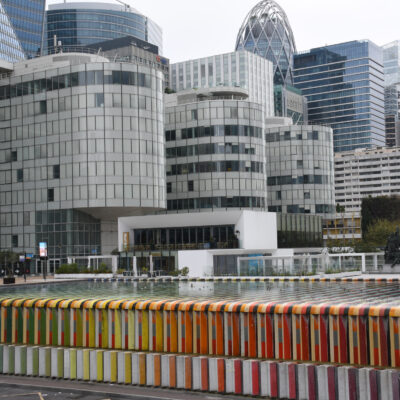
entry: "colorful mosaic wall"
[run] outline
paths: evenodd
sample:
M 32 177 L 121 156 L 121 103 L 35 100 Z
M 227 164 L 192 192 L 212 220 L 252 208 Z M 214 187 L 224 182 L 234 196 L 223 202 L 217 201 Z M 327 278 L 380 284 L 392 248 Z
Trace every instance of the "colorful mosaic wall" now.
M 251 359 L 244 360 L 233 358 L 135 352 L 122 350 L 81 349 L 37 346 L 28 346 L 0 345 L 0 373 L 86 381 L 103 382 L 148 386 L 242 395 L 261 396 L 277 399 L 315 400 L 319 399 L 340 400 L 396 400 L 400 398 L 399 381 L 400 375 L 398 370 L 390 369 L 379 370 L 372 368 L 360 368 L 332 365 L 318 365 L 306 363 L 266 361 Z
M 400 367 L 400 307 L 358 305 L 358 306 L 300 303 L 243 303 L 178 301 L 98 300 L 29 299 L 9 299 L 1 301 L 0 336 L 1 343 L 80 348 L 128 350 L 218 356 L 223 356 L 325 363 L 329 362 L 354 365 L 388 367 Z

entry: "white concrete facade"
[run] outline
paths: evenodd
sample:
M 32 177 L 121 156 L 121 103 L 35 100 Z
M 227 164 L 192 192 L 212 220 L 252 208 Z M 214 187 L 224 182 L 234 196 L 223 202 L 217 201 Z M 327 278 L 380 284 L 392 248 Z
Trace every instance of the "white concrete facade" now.
M 129 247 L 135 247 L 135 229 L 170 228 L 215 226 L 234 225 L 234 231 L 239 241 L 238 248 L 183 250 L 177 250 L 178 268 L 189 267 L 189 276 L 205 276 L 213 274 L 213 256 L 218 255 L 245 255 L 251 253 L 262 253 L 277 254 L 277 229 L 276 214 L 262 211 L 238 210 L 229 211 L 221 211 L 194 213 L 157 215 L 119 218 L 118 223 L 119 251 L 123 251 L 127 248 L 126 237 L 129 238 Z
M 363 198 L 369 196 L 374 197 L 381 196 L 400 195 L 400 147 L 387 148 L 361 149 L 353 151 L 340 153 L 335 154 L 335 188 L 336 202 L 345 208 L 346 212 L 352 212 L 361 211 L 361 202 Z

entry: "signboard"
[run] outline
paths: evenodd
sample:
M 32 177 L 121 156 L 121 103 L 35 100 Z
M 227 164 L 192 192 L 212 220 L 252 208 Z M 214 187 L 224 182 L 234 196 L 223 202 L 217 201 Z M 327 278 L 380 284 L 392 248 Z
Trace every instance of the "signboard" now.
M 258 267 L 259 265 L 259 260 L 249 260 L 248 262 L 248 266 L 251 267 Z M 262 257 L 262 254 L 249 254 L 248 257 Z
M 40 258 L 47 258 L 47 243 L 45 242 L 40 242 L 39 245 L 39 254 Z
M 24 263 L 25 261 L 25 255 L 20 255 L 19 257 L 19 261 L 20 263 Z
M 26 253 L 25 259 L 28 260 L 32 259 L 33 257 L 34 259 L 34 254 L 32 253 Z
M 123 248 L 125 251 L 129 250 L 129 232 L 123 232 Z

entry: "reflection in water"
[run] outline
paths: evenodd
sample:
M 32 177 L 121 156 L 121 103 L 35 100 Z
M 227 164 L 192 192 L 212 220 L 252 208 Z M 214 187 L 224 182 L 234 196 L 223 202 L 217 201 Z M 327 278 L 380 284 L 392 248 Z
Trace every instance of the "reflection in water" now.
M 140 299 L 196 300 L 200 301 L 211 300 L 215 301 L 268 302 L 326 302 L 359 304 L 359 303 L 400 305 L 400 283 L 358 282 L 77 282 L 75 283 L 65 283 L 34 285 L 27 287 L 0 287 L 0 298 L 12 297 L 59 298 L 94 298 L 105 299 L 109 298 Z

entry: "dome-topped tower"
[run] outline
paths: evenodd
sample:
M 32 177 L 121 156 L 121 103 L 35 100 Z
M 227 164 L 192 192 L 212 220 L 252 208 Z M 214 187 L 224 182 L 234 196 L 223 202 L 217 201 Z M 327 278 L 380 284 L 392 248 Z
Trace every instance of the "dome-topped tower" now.
M 236 46 L 236 50 L 244 49 L 257 54 L 271 61 L 274 66 L 274 84 L 293 85 L 293 57 L 296 50 L 294 37 L 287 16 L 281 7 L 274 0 L 262 0 L 251 10 L 245 19 L 240 29 L 237 39 Z

